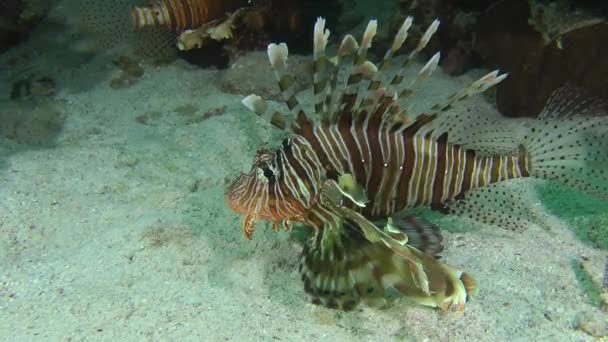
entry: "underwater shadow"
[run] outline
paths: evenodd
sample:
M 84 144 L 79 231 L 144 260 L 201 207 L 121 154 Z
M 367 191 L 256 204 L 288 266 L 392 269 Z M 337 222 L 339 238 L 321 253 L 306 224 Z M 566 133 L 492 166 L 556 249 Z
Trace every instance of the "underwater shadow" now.
M 6 80 L 8 84 L 13 85 L 33 77 L 46 77 L 57 81 L 58 86 L 74 91 L 83 91 L 91 88 L 106 76 L 107 71 L 99 70 L 101 68 L 83 68 L 97 57 L 94 51 L 79 50 L 74 41 L 74 35 L 66 24 L 49 18 L 38 25 L 30 35 L 28 40 L 6 52 L 0 56 L 1 64 L 7 70 L 1 74 L 9 76 Z M 73 78 L 75 73 L 81 74 L 77 82 L 68 82 L 67 79 Z
M 52 148 L 56 146 L 57 140 L 63 130 L 66 116 L 65 112 L 53 100 L 36 100 L 28 101 L 24 100 L 22 101 L 12 101 L 8 102 L 0 101 L 0 134 L 0 170 L 8 168 L 8 160 L 11 155 L 27 151 Z
M 608 201 L 602 200 L 596 197 L 562 185 L 553 183 L 536 185 L 536 190 L 543 205 L 551 214 L 566 221 L 570 229 L 575 237 L 586 244 L 599 249 L 608 250 Z
M 256 232 L 252 240 L 248 240 L 243 236 L 242 225 L 243 216 L 231 212 L 224 200 L 224 186 L 215 186 L 206 190 L 194 192 L 189 196 L 186 209 L 182 212 L 183 220 L 194 232 L 201 239 L 205 240 L 206 244 L 212 247 L 208 265 L 210 265 L 208 276 L 209 285 L 213 287 L 240 291 L 245 286 L 263 285 L 262 293 L 272 293 L 271 300 L 290 308 L 306 303 L 302 285 L 298 274 L 299 250 L 293 250 L 298 238 L 294 237 L 294 233 L 273 232 L 270 224 L 263 222 L 258 223 Z M 262 274 L 261 284 L 253 280 L 248 284 L 243 284 L 238 280 L 244 274 Z

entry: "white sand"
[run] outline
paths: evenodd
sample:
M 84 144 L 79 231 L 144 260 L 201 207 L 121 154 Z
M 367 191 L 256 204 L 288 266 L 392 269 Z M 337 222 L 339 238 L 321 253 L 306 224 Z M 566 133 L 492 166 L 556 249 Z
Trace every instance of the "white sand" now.
M 223 198 L 225 176 L 233 176 L 248 166 L 255 150 L 270 139 L 274 130 L 241 107 L 239 96 L 223 94 L 213 83 L 219 72 L 193 68 L 181 62 L 146 71 L 146 77 L 128 89 L 114 90 L 109 87 L 112 68 L 107 57 L 101 57 L 61 75 L 56 103 L 67 115 L 67 121 L 55 147 L 39 149 L 20 147 L 3 139 L 0 166 L 0 339 L 10 341 L 41 340 L 309 340 L 524 341 L 580 341 L 593 339 L 572 327 L 577 312 L 594 310 L 579 287 L 570 266 L 570 259 L 585 256 L 599 275 L 604 253 L 576 240 L 566 226 L 554 220 L 549 231 L 534 225 L 520 234 L 486 226 L 468 233 L 446 233 L 445 261 L 469 271 L 479 281 L 480 295 L 468 304 L 464 315 L 445 314 L 398 299 L 383 309 L 363 308 L 346 314 L 308 304 L 297 271 L 300 246 L 288 233 L 274 234 L 261 224 L 253 242 L 243 239 L 239 217 L 228 210 Z M 200 114 L 226 104 L 226 114 L 188 125 L 173 109 L 192 104 Z M 439 73 L 430 82 L 428 96 L 448 93 L 462 84 Z M 136 122 L 136 116 L 155 110 L 162 114 L 148 126 Z

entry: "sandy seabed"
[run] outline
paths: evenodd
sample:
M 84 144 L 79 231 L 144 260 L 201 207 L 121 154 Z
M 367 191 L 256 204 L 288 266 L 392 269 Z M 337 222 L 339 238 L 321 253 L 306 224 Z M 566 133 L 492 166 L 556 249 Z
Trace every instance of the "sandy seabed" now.
M 488 226 L 446 234 L 445 261 L 470 272 L 479 282 L 480 292 L 462 315 L 446 314 L 397 298 L 384 308 L 361 308 L 347 314 L 308 304 L 297 271 L 301 244 L 288 233 L 275 234 L 262 224 L 252 242 L 242 237 L 241 218 L 230 211 L 224 201 L 225 178 L 249 167 L 254 151 L 261 146 L 274 147 L 278 138 L 271 126 L 242 108 L 239 95 L 224 94 L 218 82 L 226 71 L 205 70 L 177 61 L 165 66 L 147 68 L 145 76 L 129 88 L 116 90 L 109 87 L 112 67 L 108 56 L 97 56 L 65 72 L 53 65 L 59 87 L 55 99 L 43 101 L 65 115 L 64 127 L 50 147 L 32 147 L 1 138 L 0 164 L 0 339 L 8 341 L 155 340 L 255 341 L 270 340 L 384 341 L 388 340 L 429 341 L 583 341 L 594 339 L 573 326 L 579 312 L 595 311 L 578 284 L 571 266 L 572 258 L 587 257 L 592 270 L 600 275 L 605 253 L 576 240 L 565 222 L 546 213 L 549 228 L 533 225 L 519 233 Z M 422 103 L 460 88 L 468 78 L 452 79 L 438 71 L 415 99 Z M 34 41 L 0 58 L 9 58 L 34 48 Z M 467 105 L 486 106 L 480 96 Z M 220 115 L 204 116 L 219 109 Z M 308 91 L 301 96 L 310 103 Z M 247 68 L 243 68 L 243 79 L 247 79 Z M 506 188 L 529 185 L 516 183 Z

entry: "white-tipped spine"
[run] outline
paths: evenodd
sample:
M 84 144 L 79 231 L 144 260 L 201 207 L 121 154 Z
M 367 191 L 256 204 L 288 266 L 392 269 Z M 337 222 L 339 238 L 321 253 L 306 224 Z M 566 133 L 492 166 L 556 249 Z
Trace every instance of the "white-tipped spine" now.
M 288 46 L 284 43 L 276 44 L 274 43 L 269 44 L 267 49 L 269 60 L 273 69 L 280 69 L 286 67 L 288 55 Z
M 360 48 L 363 49 L 368 49 L 371 47 L 372 41 L 377 32 L 377 20 L 370 20 L 363 35 Z
M 356 40 L 352 35 L 348 34 L 343 38 L 343 39 L 337 53 L 337 57 L 340 58 L 353 53 L 359 48 L 359 46 Z
M 509 75 L 507 73 L 499 75 L 499 70 L 494 70 L 473 83 L 469 88 L 470 89 L 469 94 L 473 94 L 482 92 L 495 85 L 499 83 Z
M 408 16 L 404 21 L 402 25 L 399 30 L 395 36 L 394 40 L 391 47 L 391 50 L 395 51 L 399 50 L 407 38 L 408 34 L 408 31 L 412 24 L 413 20 L 412 16 Z
M 257 114 L 258 115 L 262 115 L 266 112 L 268 108 L 268 104 L 259 96 L 255 94 L 250 94 L 241 101 L 241 103 L 251 111 Z
M 428 43 L 432 37 L 436 32 L 439 26 L 440 22 L 438 19 L 435 19 L 432 24 L 428 27 L 426 31 L 420 40 L 418 45 L 416 49 L 418 51 L 422 50 Z
M 417 78 L 420 80 L 425 79 L 431 75 L 432 73 L 437 67 L 440 60 L 440 52 L 435 53 L 432 57 L 424 66 L 419 72 Z
M 314 27 L 314 50 L 313 50 L 315 58 L 322 54 L 324 54 L 330 33 L 329 29 L 325 29 L 325 19 L 321 17 L 318 17 Z
M 412 92 L 417 85 L 429 77 L 437 67 L 440 59 L 440 53 L 438 52 L 431 57 L 423 67 L 419 71 L 415 78 L 411 81 L 409 85 L 400 91 L 409 90 L 408 94 Z
M 365 62 L 358 66 L 356 71 L 360 73 L 364 76 L 363 77 L 367 79 L 371 79 L 378 70 L 374 63 L 370 61 L 365 61 Z
M 479 79 L 463 90 L 455 94 L 449 96 L 446 102 L 440 105 L 439 104 L 435 106 L 434 112 L 438 112 L 443 110 L 451 106 L 455 103 L 475 94 L 483 92 L 489 88 L 499 83 L 505 79 L 509 74 L 504 74 L 498 75 L 499 71 L 495 70 L 487 74 Z

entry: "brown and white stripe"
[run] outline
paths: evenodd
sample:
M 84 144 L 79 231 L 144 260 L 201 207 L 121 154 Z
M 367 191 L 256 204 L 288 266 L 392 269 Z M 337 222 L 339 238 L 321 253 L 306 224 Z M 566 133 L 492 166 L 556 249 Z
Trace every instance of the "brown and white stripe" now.
M 454 199 L 469 190 L 513 178 L 528 176 L 527 163 L 527 155 L 524 151 L 515 155 L 489 156 L 477 156 L 475 152 L 447 142 L 447 135 L 442 135 L 438 138 L 413 130 L 393 133 L 388 127 L 372 127 L 354 124 L 350 127 L 333 124 L 315 126 L 311 135 L 299 135 L 290 149 L 296 149 L 300 143 L 307 147 L 318 146 L 314 151 L 320 164 L 316 169 L 322 169 L 329 175 L 352 174 L 359 184 L 364 185 L 370 201 L 364 211 L 372 217 L 385 216 L 404 208 L 418 206 L 435 206 Z M 303 179 L 305 183 L 313 182 L 307 174 L 290 171 L 292 177 Z
M 325 28 L 325 21 L 320 18 L 315 26 L 314 69 L 314 91 L 315 111 L 321 122 L 316 122 L 307 116 L 295 95 L 295 79 L 286 71 L 288 52 L 286 44 L 269 44 L 268 55 L 284 100 L 295 120 L 292 127 L 295 138 L 284 143 L 282 148 L 269 157 L 261 169 L 273 169 L 273 177 L 268 178 L 268 190 L 271 200 L 265 200 L 264 190 L 259 196 L 264 206 L 264 212 L 271 212 L 275 219 L 291 217 L 310 209 L 318 199 L 324 181 L 329 178 L 336 180 L 340 175 L 349 174 L 365 189 L 369 202 L 362 210 L 364 215 L 371 218 L 388 216 L 404 208 L 419 206 L 438 208 L 469 190 L 495 182 L 528 175 L 528 154 L 522 149 L 518 155 L 480 156 L 473 151 L 448 142 L 447 128 L 439 125 L 434 120 L 455 103 L 484 90 L 504 79 L 497 71 L 490 73 L 460 92 L 449 96 L 445 102 L 432 107 L 430 111 L 412 120 L 400 108 L 399 101 L 411 95 L 414 85 L 424 81 L 437 66 L 439 55 L 434 55 L 407 86 L 404 82 L 405 69 L 413 58 L 426 44 L 437 28 L 438 22 L 434 22 L 423 36 L 420 42 L 388 84 L 382 84 L 388 79 L 386 73 L 392 57 L 402 45 L 412 21 L 409 17 L 401 27 L 379 70 L 370 62 L 365 59 L 376 30 L 376 22 L 371 20 L 359 45 L 351 36 L 347 36 L 338 50 L 337 66 L 329 62 L 325 54 L 329 33 Z M 267 107 L 253 94 L 242 102 L 261 116 Z M 337 84 L 339 69 L 346 69 L 349 74 L 345 85 L 341 88 Z M 246 202 L 254 211 L 255 196 L 248 193 Z M 263 189 L 252 185 L 247 191 L 255 192 Z M 364 80 L 369 81 L 364 89 Z
M 147 6 L 135 6 L 132 10 L 132 19 L 134 28 L 139 29 L 148 26 L 165 26 L 171 28 L 175 33 L 180 33 L 187 29 L 194 29 L 199 27 L 211 20 L 218 18 L 226 13 L 234 10 L 240 6 L 246 5 L 246 1 L 242 0 L 158 0 Z

